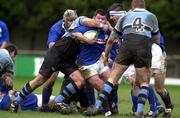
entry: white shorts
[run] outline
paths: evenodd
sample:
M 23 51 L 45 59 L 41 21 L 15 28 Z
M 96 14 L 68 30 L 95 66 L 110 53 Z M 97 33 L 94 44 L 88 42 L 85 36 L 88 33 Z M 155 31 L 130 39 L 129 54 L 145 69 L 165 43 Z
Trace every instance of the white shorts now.
M 102 56 L 97 62 L 91 65 L 85 66 L 79 66 L 79 70 L 80 70 L 85 79 L 87 79 L 97 74 L 101 74 L 108 70 L 109 68 L 109 67 L 104 65 L 104 62 Z
M 156 71 L 160 70 L 161 72 L 165 72 L 166 71 L 165 67 L 166 63 L 166 53 L 164 52 L 163 54 L 161 48 L 159 47 L 160 46 L 154 43 L 152 46 L 152 63 L 151 67 L 154 71 L 155 74 L 156 72 Z
M 119 80 L 118 82 L 119 84 L 123 81 L 127 81 L 128 77 L 132 75 L 136 74 L 136 73 L 135 69 L 134 64 L 132 66 L 131 64 L 123 74 Z
M 34 94 L 37 96 L 38 102 L 37 103 L 38 107 L 42 107 L 42 95 L 40 94 Z M 50 100 L 48 101 L 53 101 L 55 98 L 55 96 L 50 96 Z

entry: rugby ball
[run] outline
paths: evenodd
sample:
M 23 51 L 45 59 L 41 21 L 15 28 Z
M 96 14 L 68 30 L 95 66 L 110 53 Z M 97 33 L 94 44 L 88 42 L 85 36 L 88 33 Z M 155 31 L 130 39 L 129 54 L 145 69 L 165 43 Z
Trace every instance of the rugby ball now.
M 84 34 L 85 37 L 92 39 L 93 38 L 97 38 L 98 36 L 98 32 L 95 30 L 88 30 L 90 31 L 86 31 Z

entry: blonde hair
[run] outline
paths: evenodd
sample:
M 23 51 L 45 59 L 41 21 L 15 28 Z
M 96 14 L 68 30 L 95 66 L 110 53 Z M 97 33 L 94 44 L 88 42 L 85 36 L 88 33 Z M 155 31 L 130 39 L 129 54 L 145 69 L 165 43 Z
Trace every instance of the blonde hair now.
M 76 11 L 71 9 L 67 9 L 64 13 L 63 18 L 65 20 L 68 18 L 76 19 L 78 17 Z

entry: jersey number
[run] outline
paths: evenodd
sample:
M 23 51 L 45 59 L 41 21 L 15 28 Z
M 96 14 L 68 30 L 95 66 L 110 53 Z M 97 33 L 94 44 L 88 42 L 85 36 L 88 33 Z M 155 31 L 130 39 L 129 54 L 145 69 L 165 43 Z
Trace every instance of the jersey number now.
M 144 26 L 142 22 L 142 18 L 140 17 L 136 17 L 133 22 L 133 23 L 132 27 L 136 29 L 137 32 L 143 32 L 144 30 Z

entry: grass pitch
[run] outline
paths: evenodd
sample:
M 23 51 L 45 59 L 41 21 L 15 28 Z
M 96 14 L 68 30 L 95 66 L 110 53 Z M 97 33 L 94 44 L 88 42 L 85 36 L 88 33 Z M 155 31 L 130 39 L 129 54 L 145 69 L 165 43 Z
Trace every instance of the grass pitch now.
M 82 118 L 86 117 L 79 114 L 62 115 L 59 113 L 43 113 L 27 111 L 25 112 L 20 111 L 16 114 L 9 111 L 0 111 L 0 118 Z M 119 113 L 120 114 L 111 116 L 111 117 L 126 118 L 133 118 L 129 116 L 129 114 L 131 110 L 132 105 L 130 95 L 130 90 L 131 86 L 128 84 L 123 84 L 119 86 L 118 94 L 119 92 Z M 172 98 L 172 100 L 175 106 L 173 111 L 172 118 L 180 118 L 180 95 L 179 90 L 180 92 L 180 86 L 167 86 L 166 88 L 168 89 Z M 19 90 L 21 90 L 21 89 L 25 83 L 29 81 L 31 79 L 25 78 L 16 78 L 14 81 L 14 87 Z M 59 92 L 59 91 L 61 84 L 61 80 L 57 80 L 55 85 L 53 89 L 53 95 L 57 95 Z M 41 94 L 42 88 L 43 87 L 39 87 L 34 93 L 36 93 Z M 147 101 L 146 104 L 146 108 L 144 112 L 146 113 L 149 107 L 149 105 Z M 94 117 L 97 118 L 103 118 L 106 116 L 102 115 L 98 115 Z M 161 114 L 158 118 L 162 118 Z M 161 99 L 159 98 L 161 102 L 162 103 Z

